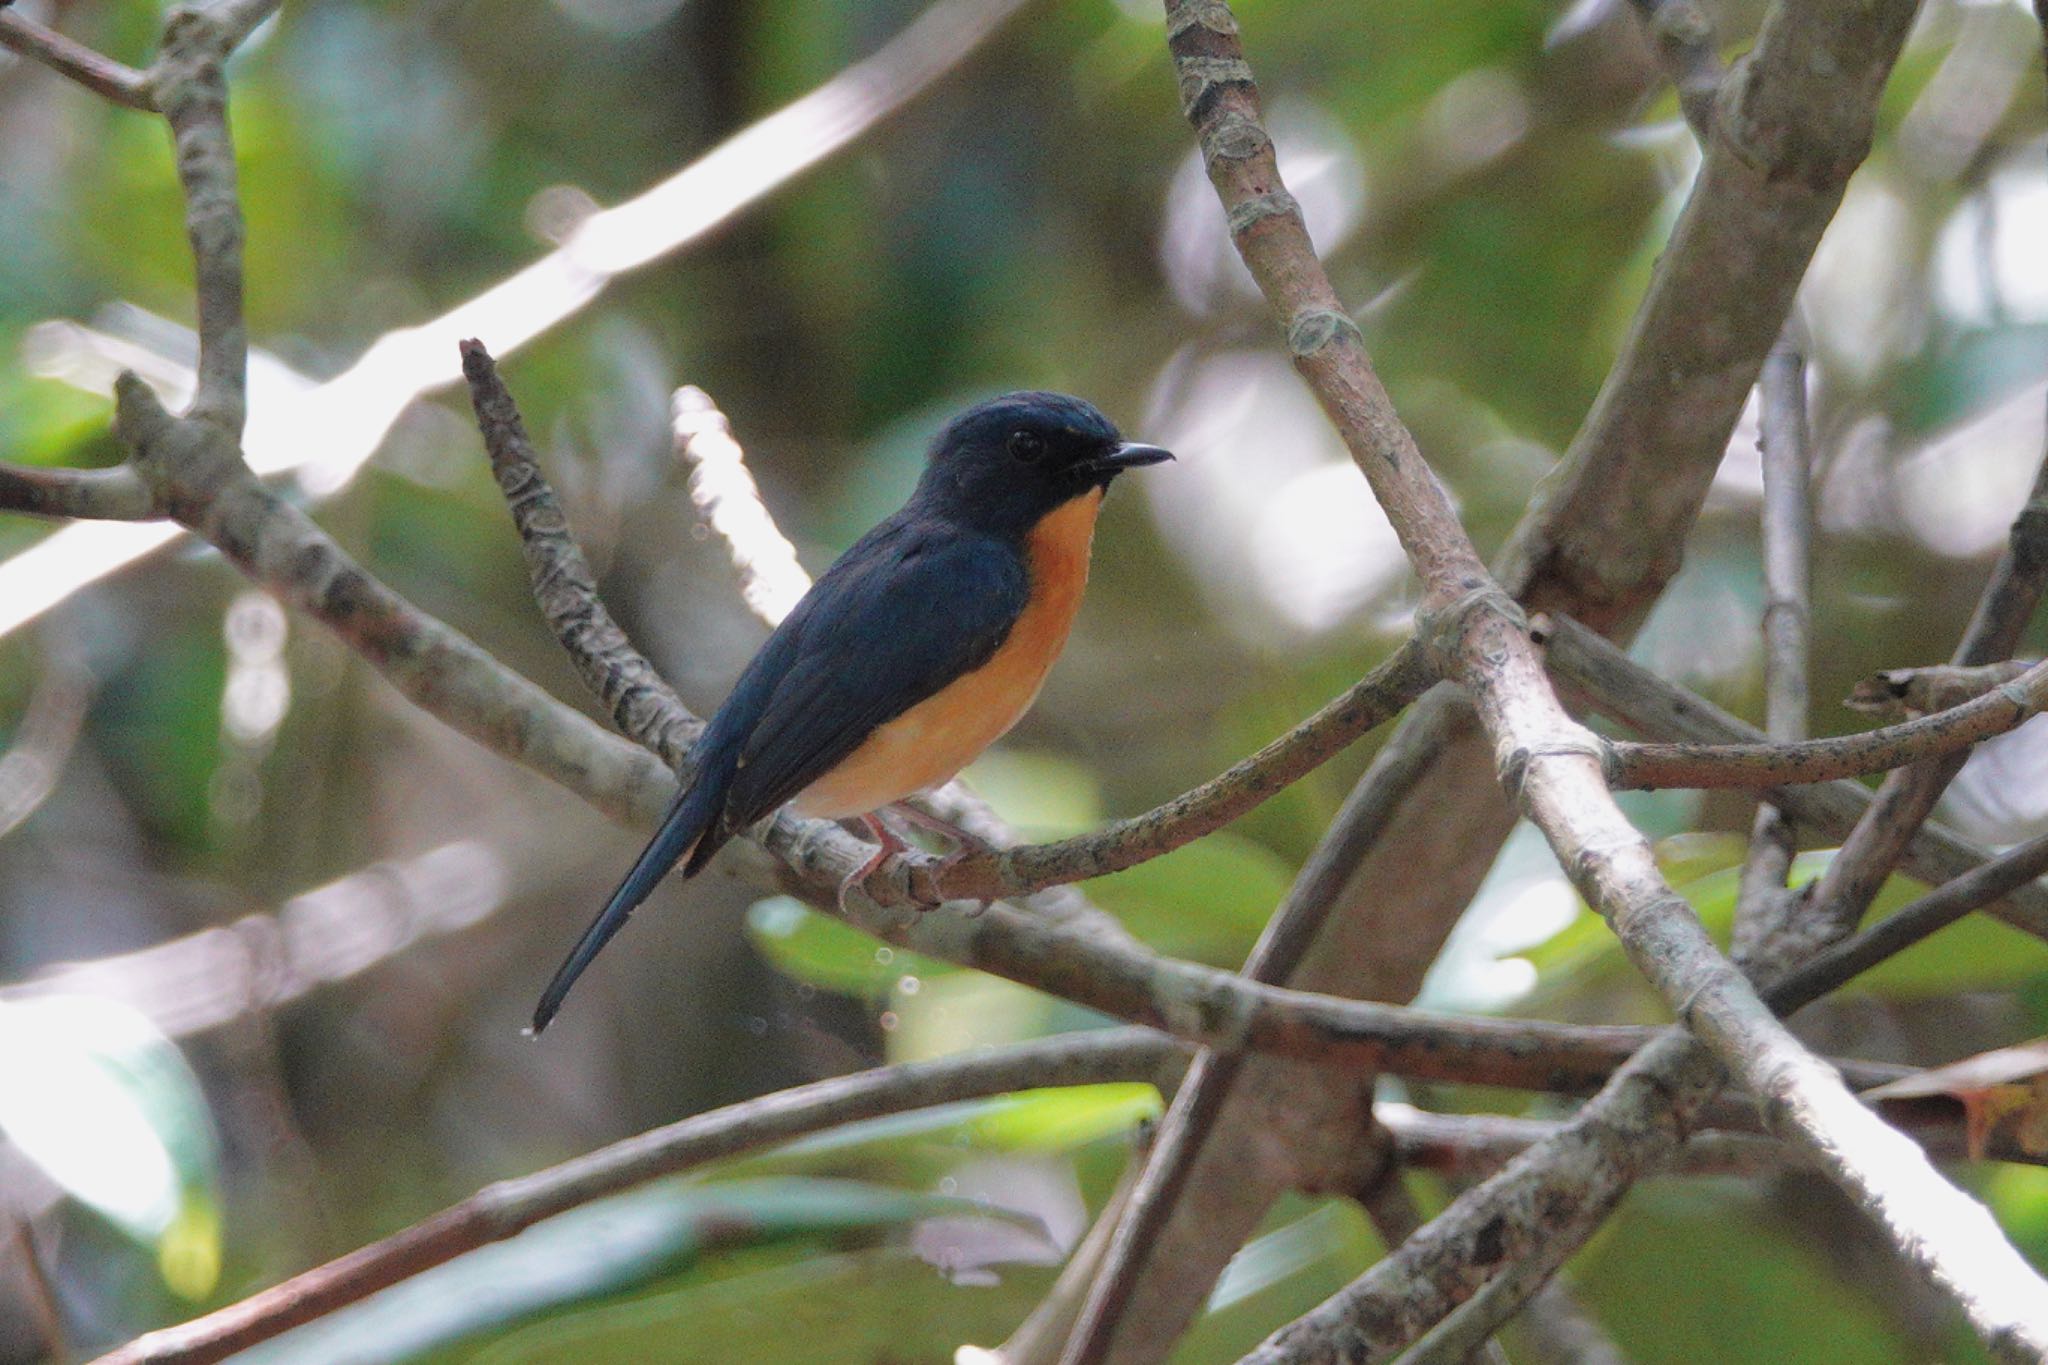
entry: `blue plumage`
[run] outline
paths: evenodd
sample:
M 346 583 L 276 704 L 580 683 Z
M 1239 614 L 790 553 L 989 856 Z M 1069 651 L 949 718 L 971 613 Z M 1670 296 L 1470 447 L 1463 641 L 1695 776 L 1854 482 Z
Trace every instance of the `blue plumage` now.
M 818 581 L 758 651 L 697 743 L 693 779 L 671 807 L 656 835 L 543 993 L 533 1019 L 535 1033 L 546 1027 L 577 977 L 679 859 L 692 876 L 731 838 L 829 774 L 887 724 L 986 664 L 997 653 L 1034 598 L 1027 538 L 1054 511 L 1105 487 L 1120 470 L 1170 457 L 1155 448 L 1123 443 L 1105 417 L 1080 399 L 1028 392 L 985 403 L 956 419 L 935 440 L 927 469 L 910 501 L 849 549 Z

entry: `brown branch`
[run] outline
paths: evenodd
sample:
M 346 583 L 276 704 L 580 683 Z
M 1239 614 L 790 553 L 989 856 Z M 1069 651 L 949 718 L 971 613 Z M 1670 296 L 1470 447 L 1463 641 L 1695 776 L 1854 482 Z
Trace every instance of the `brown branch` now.
M 1789 1014 L 1955 922 L 2048 874 L 2048 833 L 2003 852 L 1909 904 L 1850 939 L 1837 943 L 1806 961 L 1766 989 L 1765 998 L 1780 1014 Z
M 1462 1194 L 1415 1236 L 1341 1293 L 1267 1339 L 1246 1361 L 1262 1365 L 1309 1361 L 1376 1361 L 1390 1358 L 1465 1301 L 1508 1265 L 1538 1276 L 1553 1270 L 1602 1223 L 1634 1181 L 1668 1161 L 1686 1140 L 1692 1118 L 1720 1084 L 1721 1072 L 1708 1052 L 1680 1030 L 1671 1030 L 1630 1060 L 1560 1131 L 1521 1153 L 1495 1174 Z
M 1175 1060 L 1179 1049 L 1158 1035 L 1136 1030 L 1108 1030 L 1059 1036 L 988 1053 L 882 1068 L 785 1090 L 655 1129 L 538 1173 L 499 1182 L 422 1222 L 194 1321 L 148 1334 L 100 1358 L 98 1365 L 195 1365 L 217 1361 L 481 1246 L 508 1238 L 549 1217 L 644 1182 L 820 1131 L 890 1114 L 1029 1088 L 1154 1079 Z
M 1708 1047 L 1750 1085 L 1785 1132 L 1809 1146 L 1831 1176 L 1887 1228 L 1901 1254 L 1959 1307 L 1988 1341 L 2033 1341 L 2048 1352 L 2048 1291 L 2003 1238 L 1985 1210 L 1899 1150 L 1904 1141 L 1856 1102 L 1771 1014 L 1745 979 L 1719 953 L 1685 903 L 1665 884 L 1646 841 L 1616 809 L 1580 729 L 1563 714 L 1513 604 L 1487 578 L 1442 489 L 1401 424 L 1366 357 L 1358 329 L 1342 311 L 1278 172 L 1234 19 L 1221 0 L 1170 0 L 1168 29 L 1182 96 L 1242 257 L 1285 326 L 1294 360 L 1370 483 L 1422 582 L 1428 640 L 1446 675 L 1465 685 L 1501 759 L 1502 780 L 1544 834 L 1575 884 L 1613 928 L 1631 959 Z M 1911 6 L 1884 10 L 1880 42 L 1896 52 Z M 1333 1321 L 1326 1315 L 1290 1339 L 1313 1354 Z M 1336 1322 L 1345 1323 L 1356 1306 L 1347 1292 L 1332 1300 Z M 1069 1354 L 1075 1365 L 1097 1357 L 1085 1344 Z M 1867 110 L 1848 114 L 1868 138 Z M 1768 36 L 1784 12 L 1775 8 L 1764 24 Z M 1752 63 L 1769 61 L 1761 42 Z
M 1750 743 L 1763 739 L 1758 731 L 1703 698 L 1651 673 L 1598 635 L 1564 616 L 1539 621 L 1550 667 L 1600 711 L 1644 733 L 1703 743 Z M 1773 790 L 1765 797 L 1818 835 L 1838 839 L 1847 835 L 1873 803 L 1872 791 L 1851 780 Z M 1937 825 L 1925 824 L 1907 845 L 1903 870 L 1935 886 L 1951 881 L 1990 861 L 1992 854 Z M 2048 890 L 2029 882 L 1984 909 L 2023 932 L 2048 941 Z
M 1068 1345 L 1068 1360 L 1140 1349 L 1161 1353 L 1209 1294 L 1219 1247 L 1234 1251 L 1252 1231 L 1282 1188 L 1302 1183 L 1333 1133 L 1348 1139 L 1369 1119 L 1369 1081 L 1356 1087 L 1333 1087 L 1326 1076 L 1222 1053 L 1199 1054 L 1161 1124 L 1160 1136 L 1129 1206 L 1118 1221 L 1114 1244 Z M 1387 742 L 1303 866 L 1242 970 L 1261 983 L 1288 980 L 1299 967 L 1367 852 L 1387 841 L 1414 786 L 1436 757 L 1459 716 L 1449 688 L 1432 692 Z M 1204 1183 L 1219 1194 L 1204 1201 L 1199 1220 L 1180 1216 L 1183 1192 Z M 1227 1104 L 1258 1113 L 1257 1124 L 1220 1123 Z M 1285 1147 L 1276 1144 L 1275 1114 L 1288 1115 Z M 1193 1275 L 1179 1271 L 1183 1261 L 1200 1267 Z M 1288 1158 L 1284 1169 L 1275 1158 L 1276 1147 Z
M 1628 631 L 1679 565 L 1686 531 L 1702 502 L 1756 373 L 1869 137 L 1876 103 L 1914 8 L 1904 3 L 1869 7 L 1844 22 L 1832 5 L 1780 5 L 1748 65 L 1746 88 L 1730 106 L 1734 135 L 1707 139 L 1704 166 L 1598 402 L 1496 563 L 1503 585 L 1529 606 L 1582 614 L 1608 631 Z M 1323 988 L 1407 996 L 1498 850 L 1510 823 L 1487 800 L 1470 768 L 1485 755 L 1469 725 L 1430 763 L 1411 797 L 1417 812 L 1400 827 L 1397 850 L 1360 865 L 1362 888 L 1332 923 L 1332 941 L 1311 974 Z M 1217 1146 L 1228 1150 L 1187 1180 L 1189 1210 L 1174 1222 L 1187 1233 L 1166 1252 L 1139 1251 L 1168 1283 L 1213 1276 L 1236 1243 L 1206 1236 L 1217 1212 L 1272 1197 L 1274 1169 L 1234 1156 L 1270 1150 L 1269 1114 L 1311 1111 L 1324 1101 L 1315 1076 L 1299 1076 L 1291 1086 L 1278 1078 L 1237 1099 L 1217 1102 Z M 1206 1278 L 1177 1323 L 1117 1359 L 1156 1359 L 1200 1304 Z M 1384 965 L 1387 943 L 1401 944 L 1398 965 Z M 1818 99 L 1829 117 L 1811 118 L 1805 106 Z
M 1810 698 L 1809 657 L 1812 511 L 1805 358 L 1783 337 L 1767 359 L 1758 384 L 1764 491 L 1761 532 L 1766 597 L 1762 621 L 1767 732 L 1773 743 L 1795 742 L 1806 738 Z M 1741 871 L 1732 940 L 1737 961 L 1748 962 L 1776 933 L 1793 899 L 1786 887 L 1797 845 L 1791 822 L 1778 807 L 1763 801 L 1753 816 L 1750 844 Z M 1691 0 L 1666 0 L 1666 8 L 1691 7 Z M 1711 30 L 1699 42 L 1711 52 Z M 1719 79 L 1718 56 L 1714 53 L 1714 78 Z
M 1644 605 L 1675 566 L 1682 533 L 1698 507 L 1755 371 L 1851 171 L 1867 145 L 1875 101 L 1910 17 L 1911 5 L 1894 3 L 1852 24 L 1783 6 L 1752 64 L 1761 75 L 1734 112 L 1742 138 L 1718 141 L 1624 353 L 1590 421 L 1503 559 L 1508 588 L 1619 623 Z M 1224 1153 L 1197 1136 L 1184 1145 L 1163 1141 L 1155 1163 L 1179 1160 L 1183 1174 L 1159 1177 L 1160 1197 L 1177 1204 L 1182 1187 L 1198 1193 L 1199 1208 L 1174 1222 L 1174 1238 L 1126 1241 L 1142 1272 L 1172 1288 L 1179 1305 L 1162 1313 L 1156 1286 L 1142 1294 L 1148 1324 L 1132 1328 L 1116 1359 L 1157 1359 L 1201 1301 L 1193 1279 L 1213 1275 L 1246 1211 L 1272 1195 L 1284 1163 L 1236 1161 L 1233 1152 L 1269 1154 L 1277 1143 L 1261 1131 L 1271 1112 L 1309 1113 L 1323 1103 L 1312 1081 L 1260 1068 L 1255 1095 L 1226 1100 L 1227 1076 L 1204 1102 Z M 1387 898 L 1359 896 L 1340 919 L 1341 934 L 1356 941 L 1363 926 L 1386 922 L 1406 945 L 1402 962 L 1426 958 L 1461 904 L 1450 888 L 1470 887 L 1506 827 L 1489 809 L 1450 837 L 1430 838 L 1422 816 L 1402 834 L 1412 854 L 1402 879 L 1425 890 Z M 1236 23 L 1221 5 L 1168 5 L 1186 102 L 1224 107 L 1234 86 L 1250 97 L 1249 73 L 1232 39 Z M 1254 196 L 1226 203 L 1235 236 L 1294 229 L 1284 191 L 1262 161 L 1251 178 Z M 1427 768 L 1416 805 L 1476 815 L 1474 785 L 1458 779 L 1452 757 L 1468 758 L 1476 745 L 1455 729 L 1456 739 Z M 1252 160 L 1263 135 L 1229 119 L 1203 123 L 1204 150 L 1221 188 L 1215 151 Z M 1405 968 L 1354 969 L 1321 972 L 1323 980 L 1386 980 L 1378 989 L 1414 989 Z M 1187 54 L 1178 40 L 1200 29 L 1214 32 L 1224 50 Z M 1817 70 L 1830 111 L 1825 121 L 1807 116 Z M 1282 304 L 1292 341 L 1303 339 L 1299 313 Z M 1702 300 L 1727 327 L 1698 328 Z M 1316 275 L 1312 254 L 1295 258 L 1303 274 Z M 1217 1233 L 1216 1209 L 1229 1208 L 1231 1221 Z M 1707 184 L 1730 181 L 1730 192 L 1710 196 Z M 1382 410 L 1382 428 L 1398 436 L 1398 423 Z M 1105 1349 L 1086 1343 L 1074 1359 Z M 1209 1085 L 1199 1068 L 1191 1089 Z
M 2007 660 L 1983 665 L 1934 665 L 1881 671 L 1857 682 L 1842 704 L 1849 709 L 1870 714 L 1910 717 L 1949 709 L 2023 676 L 2038 660 Z
M 1851 933 L 1966 758 L 1956 753 L 1891 774 L 1881 786 L 1869 810 L 1848 835 L 1806 900 L 1809 910 L 1800 920 L 1814 946 L 1824 945 Z M 2048 582 L 2048 450 L 2044 452 L 2030 495 L 2013 523 L 2007 548 L 1998 562 L 1950 662 L 1968 667 L 2009 659 Z
M 1701 505 L 1767 354 L 1777 341 L 1814 251 L 1871 143 L 1878 99 L 1918 7 L 1908 0 L 1858 5 L 1776 4 L 1769 9 L 1738 75 L 1706 100 L 1700 87 L 1713 76 L 1712 40 L 1699 13 L 1673 12 L 1659 44 L 1679 40 L 1681 101 L 1702 131 L 1702 164 L 1622 348 L 1582 428 L 1500 557 L 1500 578 L 1531 610 L 1568 611 L 1604 633 L 1637 619 L 1680 562 L 1684 533 Z
M 147 484 L 127 466 L 104 469 L 74 469 L 0 464 L 0 509 L 39 516 L 73 519 L 137 521 L 162 519 L 166 513 Z M 13 11 L 0 10 L 0 19 Z
M 0 46 L 44 65 L 103 98 L 128 108 L 149 112 L 155 110 L 148 74 L 120 63 L 25 16 L 13 8 L 0 8 Z
M 1653 1173 L 1671 1158 L 1670 1133 L 1656 1110 L 1658 1090 L 1671 1097 L 1670 1122 L 1684 1133 L 1711 1100 L 1718 1083 L 1699 1069 L 1697 1049 L 1662 1043 L 1631 1065 L 1633 1092 L 1624 1089 L 1622 1076 L 1594 1102 L 1558 1152 L 1534 1155 L 1525 1171 L 1505 1177 L 1493 1197 L 1534 1220 L 1535 1246 L 1490 1278 L 1464 1258 L 1431 1265 L 1428 1246 L 1417 1248 L 1409 1271 L 1388 1273 L 1381 1299 L 1421 1291 L 1449 1294 L 1436 1305 L 1455 1304 L 1409 1353 L 1424 1360 L 1458 1359 L 1473 1341 L 1486 1339 L 1538 1293 L 1567 1256 L 1597 1229 L 1637 1175 Z M 1805 735 L 1809 531 L 1803 366 L 1781 337 L 1761 376 L 1765 466 L 1764 542 L 1767 601 L 1764 618 L 1767 707 L 1772 741 L 1797 741 Z M 1651 0 L 1639 4 L 1680 89 L 1682 106 L 1703 146 L 1711 140 L 1714 98 L 1722 73 L 1709 24 L 1690 0 Z M 1760 805 L 1738 902 L 1736 936 L 1738 949 L 1770 940 L 1794 848 L 1789 824 L 1775 806 Z M 1589 1214 L 1563 1222 L 1546 1212 L 1559 1198 L 1579 1202 L 1577 1166 L 1617 1168 L 1613 1182 L 1599 1186 Z M 1459 1258 L 1484 1254 L 1482 1242 L 1451 1243 Z M 1584 1141 L 1591 1153 L 1575 1163 L 1573 1148 Z M 1408 1339 L 1406 1329 L 1389 1344 Z
M 1227 825 L 1308 774 L 1417 699 L 1435 680 L 1421 647 L 1411 640 L 1357 683 L 1281 737 L 1201 785 L 1141 815 L 1119 820 L 1100 830 L 1052 843 L 968 854 L 940 873 L 929 860 L 922 860 L 911 881 L 920 898 L 928 901 L 997 899 L 1113 873 L 1152 859 Z
M 236 164 L 227 115 L 227 90 L 224 68 L 228 55 L 248 30 L 240 25 L 252 6 L 229 3 L 216 10 L 173 9 L 166 23 L 162 51 L 149 77 L 155 99 L 173 132 L 177 171 L 185 196 L 187 229 L 195 265 L 199 347 L 196 390 L 188 416 L 210 423 L 238 439 L 245 421 L 248 348 L 242 261 L 244 230 L 237 186 Z
M 1797 742 L 1717 745 L 1611 742 L 1600 755 L 1614 786 L 1626 788 L 1763 788 L 1817 783 L 1897 768 L 1955 752 L 2013 729 L 2048 706 L 2048 663 L 2040 663 L 2022 675 L 1952 709 L 1855 735 Z
M 1444 1114 L 1384 1101 L 1375 1107 L 1375 1115 L 1394 1137 L 1396 1159 L 1404 1165 L 1455 1180 L 1490 1176 L 1530 1149 L 1557 1136 L 1567 1126 L 1562 1121 L 1479 1114 Z M 1678 1152 L 1669 1169 L 1678 1175 L 1757 1177 L 1808 1164 L 1798 1149 L 1776 1139 L 1748 1133 L 1709 1130 L 1692 1136 Z
M 677 774 L 687 772 L 689 748 L 703 727 L 644 656 L 635 649 L 599 599 L 595 576 L 569 528 L 566 515 L 541 471 L 513 399 L 482 342 L 473 339 L 460 342 L 463 367 L 480 430 L 496 480 L 518 531 L 537 604 L 586 686 L 608 710 L 619 730 L 652 751 Z

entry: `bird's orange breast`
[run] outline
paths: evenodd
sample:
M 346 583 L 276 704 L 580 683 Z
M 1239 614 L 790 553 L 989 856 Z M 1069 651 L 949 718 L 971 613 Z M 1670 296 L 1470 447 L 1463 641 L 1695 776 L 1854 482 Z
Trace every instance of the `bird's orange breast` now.
M 849 757 L 801 792 L 792 803 L 798 814 L 824 818 L 843 818 L 866 813 L 947 781 L 1011 728 L 1030 707 L 1065 643 L 1086 586 L 1094 528 L 1103 493 L 1096 488 L 1049 513 L 1025 539 L 1025 554 L 1030 583 L 1029 601 L 997 651 L 985 663 L 878 728 Z

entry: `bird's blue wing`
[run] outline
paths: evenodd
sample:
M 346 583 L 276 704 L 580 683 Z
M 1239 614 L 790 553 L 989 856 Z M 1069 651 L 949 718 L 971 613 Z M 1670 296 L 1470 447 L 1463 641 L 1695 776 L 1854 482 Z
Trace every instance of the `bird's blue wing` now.
M 697 744 L 695 778 L 670 808 L 661 828 L 544 991 L 532 1021 L 535 1033 L 546 1028 L 579 975 L 677 861 L 686 857 L 685 876 L 696 873 L 725 842 L 837 765 L 877 728 L 987 660 L 1006 638 L 1028 598 L 1028 574 L 1017 552 L 997 541 L 892 518 L 869 534 L 826 573 L 759 650 Z
M 851 552 L 818 583 L 790 651 L 741 746 L 726 800 L 726 824 L 742 830 L 831 770 L 879 727 L 990 659 L 1027 605 L 1029 576 L 1019 553 L 999 540 L 909 525 L 864 554 Z

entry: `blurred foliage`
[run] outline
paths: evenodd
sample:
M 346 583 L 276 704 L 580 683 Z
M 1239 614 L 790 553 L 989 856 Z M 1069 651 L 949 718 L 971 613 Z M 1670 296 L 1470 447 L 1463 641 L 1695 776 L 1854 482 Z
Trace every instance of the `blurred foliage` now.
M 0 641 L 0 742 L 14 742 L 51 638 L 77 642 L 104 684 L 51 799 L 0 843 L 0 977 L 272 913 L 300 890 L 461 838 L 492 849 L 514 891 L 489 917 L 268 1015 L 176 1040 L 109 1007 L 0 1004 L 0 1156 L 80 1350 L 222 1303 L 421 1218 L 479 1187 L 712 1105 L 883 1060 L 930 1057 L 1100 1022 L 1019 986 L 877 945 L 830 919 L 717 876 L 665 889 L 539 1048 L 515 1036 L 534 989 L 633 850 L 633 836 L 422 719 L 335 645 L 295 621 L 269 643 L 227 629 L 240 586 L 211 553 L 174 550 Z M 616 611 L 698 707 L 713 706 L 759 639 L 668 458 L 667 393 L 695 382 L 728 413 L 770 505 L 815 568 L 897 502 L 945 415 L 1005 387 L 1074 389 L 1182 461 L 1120 486 L 1104 518 L 1090 603 L 1039 708 L 971 776 L 1020 829 L 1052 838 L 1164 800 L 1273 737 L 1382 658 L 1406 625 L 1413 589 L 1383 522 L 1292 373 L 1230 249 L 1174 100 L 1156 7 L 1140 0 L 1040 0 L 917 103 L 694 247 L 625 277 L 506 366 Z M 1625 4 L 1242 1 L 1240 16 L 1292 182 L 1391 389 L 1485 549 L 1498 545 L 1598 391 L 1689 185 L 1697 157 Z M 254 337 L 267 366 L 325 381 L 377 341 L 511 277 L 588 208 L 626 199 L 873 50 L 919 13 L 915 0 L 819 7 L 794 0 L 291 0 L 232 66 Z M 959 1343 L 998 1343 L 1036 1302 L 1160 1099 L 1133 1085 L 1008 1097 L 839 1131 L 576 1212 L 332 1320 L 352 1359 L 944 1361 Z M 2048 327 L 2048 122 L 2034 23 L 2019 5 L 1932 0 L 1885 96 L 1878 140 L 1804 291 L 1820 490 L 1813 730 L 1850 728 L 1836 701 L 1865 672 L 1946 655 L 2039 456 Z M 167 139 L 159 125 L 9 62 L 0 89 L 0 452 L 22 463 L 110 463 L 105 384 L 120 364 L 170 376 L 190 361 L 191 273 Z M 1790 1180 L 1649 1185 L 1574 1267 L 1586 1303 L 1636 1360 L 1970 1359 L 1956 1326 L 1885 1278 L 1838 1198 Z M 375 572 L 564 698 L 581 692 L 534 617 L 518 552 L 459 400 L 417 403 L 345 489 L 302 494 L 324 524 Z M 1432 1003 L 1614 1021 L 1664 1016 L 1527 830 L 1513 839 L 1428 987 Z M 1799 1017 L 1818 1044 L 1858 1054 L 1941 1061 L 2048 1032 L 2048 969 L 2039 944 L 1971 920 Z M 1087 889 L 1161 951 L 1224 966 L 1240 961 L 1378 741 L 1369 741 L 1211 839 Z M 1751 719 L 1761 714 L 1754 436 L 1745 422 L 1676 581 L 1637 641 L 1638 656 Z M 1232 1266 L 1177 1362 L 1227 1361 L 1369 1265 L 1379 1244 L 1348 1202 L 1286 1199 Z M 1687 900 L 1724 930 L 1748 805 L 1663 794 L 1630 803 Z M 2046 818 L 2043 741 L 2021 734 L 1966 772 L 1948 816 L 1982 839 L 2010 839 Z M 147 62 L 162 13 L 151 0 L 44 0 L 46 20 L 128 62 Z M 2048 1257 L 2048 1182 L 2032 1169 L 1969 1175 L 2036 1261 Z M 35 1359 L 44 1346 L 22 1279 L 0 1253 L 0 1361 Z M 1731 55 L 1748 41 L 1760 4 L 1710 5 Z M 1542 1099 L 1433 1088 L 1433 1102 L 1550 1112 Z M 277 1343 L 269 1359 L 341 1359 L 318 1333 Z M 312 439 L 285 388 L 267 390 L 288 440 Z M 123 1178 L 156 1201 L 124 1213 L 101 1192 Z M 44 528 L 7 519 L 0 555 L 35 544 Z M 130 1136 L 106 1155 L 65 1135 Z

